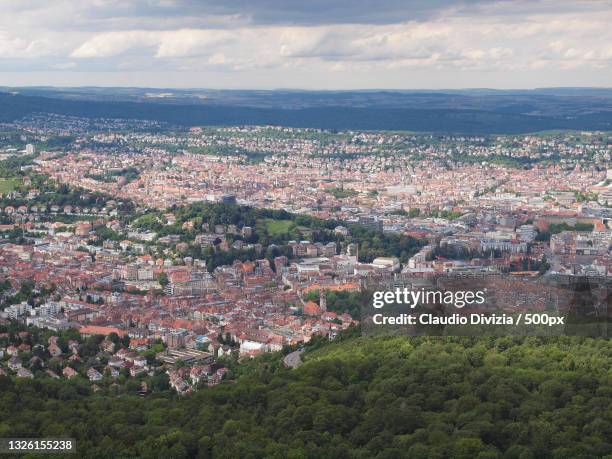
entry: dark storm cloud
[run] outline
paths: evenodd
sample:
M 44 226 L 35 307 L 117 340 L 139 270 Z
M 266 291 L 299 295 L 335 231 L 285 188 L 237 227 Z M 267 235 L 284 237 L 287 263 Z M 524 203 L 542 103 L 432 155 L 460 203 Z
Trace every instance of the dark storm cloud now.
M 304 1 L 270 0 L 251 1 L 247 0 L 231 0 L 223 2 L 208 1 L 200 2 L 184 2 L 185 5 L 203 13 L 212 11 L 219 14 L 230 15 L 236 14 L 247 15 L 256 23 L 265 24 L 289 24 L 312 25 L 339 23 L 349 23 L 382 24 L 429 18 L 448 8 L 460 8 L 482 2 L 479 0 L 452 1 L 446 0 L 314 0 Z
M 267 25 L 314 25 L 337 24 L 387 24 L 415 20 L 428 19 L 437 16 L 440 12 L 452 9 L 460 11 L 483 4 L 492 3 L 485 0 L 301 0 L 229 0 L 221 1 L 203 0 L 149 1 L 145 0 L 129 1 L 104 1 L 83 2 L 80 7 L 82 13 L 90 20 L 102 19 L 106 21 L 133 18 L 157 18 L 161 26 L 166 22 L 172 22 L 172 18 L 181 18 L 192 26 L 209 25 L 211 16 L 243 18 L 254 24 Z

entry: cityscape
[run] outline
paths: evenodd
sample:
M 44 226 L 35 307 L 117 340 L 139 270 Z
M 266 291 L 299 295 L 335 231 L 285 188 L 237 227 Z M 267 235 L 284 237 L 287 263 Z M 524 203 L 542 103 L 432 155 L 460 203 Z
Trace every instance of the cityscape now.
M 562 0 L 310 1 L 71 0 L 15 2 L 0 0 L 0 315 L 0 457 L 193 459 L 612 459 L 612 129 L 612 5 L 609 0 Z
M 57 332 L 76 328 L 82 337 L 103 335 L 100 351 L 85 362 L 74 339 L 59 349 L 56 335 L 39 344 L 39 353 L 54 359 L 55 368 L 37 372 L 42 377 L 71 377 L 76 374 L 111 385 L 121 369 L 130 376 L 168 374 L 170 384 L 179 394 L 195 390 L 204 375 L 209 384 L 218 384 L 227 370 L 225 359 L 239 360 L 306 344 L 316 335 L 330 339 L 361 320 L 358 299 L 370 279 L 384 280 L 453 274 L 497 276 L 501 284 L 507 276 L 530 278 L 546 275 L 612 277 L 612 169 L 608 169 L 612 152 L 612 143 L 604 132 L 561 132 L 542 135 L 464 136 L 304 129 L 264 126 L 179 128 L 131 120 L 109 119 L 93 123 L 84 118 L 39 115 L 3 125 L 3 153 L 8 168 L 3 179 L 1 260 L 3 273 L 4 320 Z M 34 352 L 25 338 L 1 348 L 7 367 L 1 371 L 32 378 L 39 362 L 18 357 Z M 394 238 L 374 247 L 370 233 Z M 129 346 L 107 341 L 110 334 L 117 339 L 129 337 Z M 516 300 L 509 309 L 521 308 Z

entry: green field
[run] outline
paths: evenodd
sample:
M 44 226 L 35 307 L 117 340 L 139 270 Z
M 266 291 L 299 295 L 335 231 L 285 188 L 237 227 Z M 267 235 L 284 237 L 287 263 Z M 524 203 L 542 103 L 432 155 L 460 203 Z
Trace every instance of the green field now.
M 12 191 L 16 189 L 15 188 L 21 184 L 21 180 L 19 179 L 0 179 L 0 194 L 4 194 Z
M 341 199 L 357 195 L 359 194 L 356 190 L 348 188 L 341 188 L 335 187 L 337 188 L 331 188 L 324 190 L 328 193 L 332 194 L 335 198 L 340 199 Z
M 282 234 L 289 232 L 294 225 L 294 222 L 290 220 L 284 220 L 264 219 L 263 223 L 265 226 L 267 233 L 272 236 Z

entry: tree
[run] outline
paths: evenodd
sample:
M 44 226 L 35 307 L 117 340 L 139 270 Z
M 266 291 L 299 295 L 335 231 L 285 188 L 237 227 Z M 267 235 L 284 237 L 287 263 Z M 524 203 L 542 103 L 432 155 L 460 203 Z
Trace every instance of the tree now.
M 159 273 L 157 280 L 162 287 L 163 288 L 164 288 L 169 284 L 169 280 L 168 275 L 164 272 L 160 272 L 162 273 Z

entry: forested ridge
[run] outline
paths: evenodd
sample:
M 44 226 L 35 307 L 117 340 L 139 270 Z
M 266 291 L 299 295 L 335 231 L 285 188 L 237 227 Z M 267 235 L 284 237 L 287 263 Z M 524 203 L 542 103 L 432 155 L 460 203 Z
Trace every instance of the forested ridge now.
M 483 458 L 612 457 L 612 347 L 608 340 L 581 338 L 363 338 L 355 329 L 332 344 L 317 340 L 306 352 L 303 366 L 293 370 L 283 368 L 281 354 L 268 354 L 240 367 L 237 381 L 180 397 L 167 393 L 142 397 L 128 395 L 114 396 L 92 394 L 88 385 L 76 381 L 0 379 L 0 437 L 76 437 L 79 457 L 191 457 L 396 458 L 476 457 Z
M 46 96 L 15 94 L 0 91 L 0 122 L 9 122 L 37 113 L 43 113 L 90 118 L 112 118 L 149 120 L 183 126 L 274 125 L 293 127 L 339 130 L 398 130 L 457 133 L 468 135 L 525 133 L 557 129 L 609 130 L 612 123 L 609 94 L 574 95 L 501 95 L 497 97 L 481 94 L 458 97 L 454 94 L 405 94 L 400 104 L 400 94 L 380 92 L 368 104 L 354 92 L 359 99 L 341 101 L 326 92 L 323 100 L 310 100 L 307 93 L 292 93 L 297 100 L 288 108 L 287 93 L 268 92 L 275 101 L 265 102 L 251 99 L 255 94 L 242 93 L 251 100 L 228 100 L 228 94 L 207 105 L 193 102 L 193 97 L 184 98 L 171 103 L 161 103 L 141 98 L 138 103 L 119 94 L 107 94 L 97 101 L 78 97 L 62 98 L 54 97 L 53 92 L 41 92 Z

